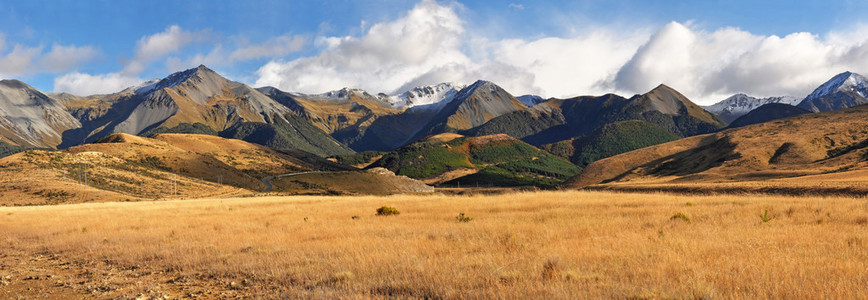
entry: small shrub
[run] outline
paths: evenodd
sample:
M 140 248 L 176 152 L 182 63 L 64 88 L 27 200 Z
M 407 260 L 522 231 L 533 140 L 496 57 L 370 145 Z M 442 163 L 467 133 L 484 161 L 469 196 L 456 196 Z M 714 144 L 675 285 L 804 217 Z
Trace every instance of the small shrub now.
M 676 213 L 670 217 L 670 220 L 682 220 L 689 223 L 690 221 L 691 223 L 691 218 L 687 215 L 681 212 L 678 212 Z
M 84 226 L 81 230 L 82 233 L 87 233 L 88 231 L 89 230 L 85 227 Z
M 401 213 L 396 209 L 396 208 L 388 206 L 383 206 L 377 209 L 377 215 L 384 216 L 397 215 Z
M 473 219 L 469 217 L 466 217 L 464 213 L 462 212 L 463 213 L 459 213 L 459 214 L 456 218 L 458 222 L 469 222 Z
M 686 202 L 686 206 L 693 206 L 696 205 L 692 202 Z
M 760 215 L 760 216 L 762 220 L 764 224 L 772 219 L 772 217 L 768 215 L 768 210 L 766 210 L 765 209 L 764 214 Z

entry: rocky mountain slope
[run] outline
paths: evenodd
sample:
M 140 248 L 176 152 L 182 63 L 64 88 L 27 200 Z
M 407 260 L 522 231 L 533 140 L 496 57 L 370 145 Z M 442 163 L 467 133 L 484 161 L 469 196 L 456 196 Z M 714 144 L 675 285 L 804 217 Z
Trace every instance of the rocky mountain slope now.
M 1 80 L 0 85 L 0 141 L 10 144 L 26 147 L 38 147 L 53 148 L 62 142 L 62 136 L 65 131 L 82 126 L 77 119 L 67 112 L 61 103 L 28 85 L 18 80 Z

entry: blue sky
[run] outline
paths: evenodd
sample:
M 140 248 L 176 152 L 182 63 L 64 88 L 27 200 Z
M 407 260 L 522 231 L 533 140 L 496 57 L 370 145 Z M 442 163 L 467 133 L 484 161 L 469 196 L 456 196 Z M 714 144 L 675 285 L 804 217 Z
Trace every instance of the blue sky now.
M 868 72 L 862 49 L 868 28 L 859 19 L 858 13 L 868 7 L 863 1 L 842 1 L 832 7 L 821 1 L 406 1 L 402 0 L 358 1 L 330 0 L 316 1 L 32 1 L 0 1 L 0 77 L 20 79 L 43 91 L 66 91 L 82 94 L 110 92 L 149 78 L 161 77 L 203 63 L 231 79 L 254 85 L 274 85 L 282 89 L 314 93 L 349 86 L 394 94 L 410 86 L 448 81 L 467 84 L 476 79 L 490 79 L 518 95 L 528 93 L 561 97 L 609 92 L 640 93 L 660 83 L 667 83 L 699 102 L 709 102 L 739 92 L 762 96 L 786 95 L 802 96 L 831 76 L 842 71 Z

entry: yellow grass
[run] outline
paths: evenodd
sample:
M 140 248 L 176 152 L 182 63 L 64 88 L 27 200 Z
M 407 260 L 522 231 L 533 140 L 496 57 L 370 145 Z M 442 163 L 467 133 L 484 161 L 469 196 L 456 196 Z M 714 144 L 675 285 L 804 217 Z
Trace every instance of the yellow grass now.
M 0 253 L 0 278 L 12 273 L 12 287 L 34 281 L 20 281 L 34 267 L 10 262 L 42 263 L 39 254 L 61 261 L 57 266 L 83 266 L 89 276 L 68 274 L 67 289 L 91 296 L 107 297 L 167 294 L 171 296 L 200 295 L 208 296 L 257 295 L 268 297 L 315 298 L 397 297 L 402 298 L 699 298 L 858 298 L 868 295 L 868 201 L 863 198 L 756 196 L 688 196 L 567 191 L 522 193 L 492 196 L 279 197 L 126 203 L 100 203 L 37 207 L 0 207 Z M 400 216 L 376 217 L 376 208 L 385 205 L 397 207 Z M 473 220 L 459 223 L 455 217 L 462 212 Z M 116 278 L 100 281 L 89 279 L 110 274 Z M 768 223 L 760 217 L 768 209 Z

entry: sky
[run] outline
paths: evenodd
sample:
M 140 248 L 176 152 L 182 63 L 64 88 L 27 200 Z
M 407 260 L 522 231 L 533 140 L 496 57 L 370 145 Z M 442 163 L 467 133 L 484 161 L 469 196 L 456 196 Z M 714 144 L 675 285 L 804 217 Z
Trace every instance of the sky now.
M 868 74 L 868 25 L 858 15 L 868 7 L 864 0 L 842 0 L 830 5 L 821 1 L 744 1 L 738 0 L 674 1 L 653 0 L 613 1 L 570 0 L 556 1 L 334 0 L 306 1 L 260 0 L 240 1 L 28 0 L 0 0 L 0 79 L 18 79 L 46 92 L 68 92 L 80 95 L 111 93 L 202 64 L 231 79 L 257 87 L 271 85 L 286 91 L 320 93 L 345 87 L 361 88 L 373 93 L 396 94 L 417 86 L 448 82 L 469 84 L 479 79 L 493 81 L 515 95 L 534 94 L 548 98 L 617 93 L 626 96 L 646 92 L 660 84 L 669 85 L 699 104 L 708 105 L 739 92 L 758 97 L 789 96 L 803 97 L 834 75 L 846 71 Z

